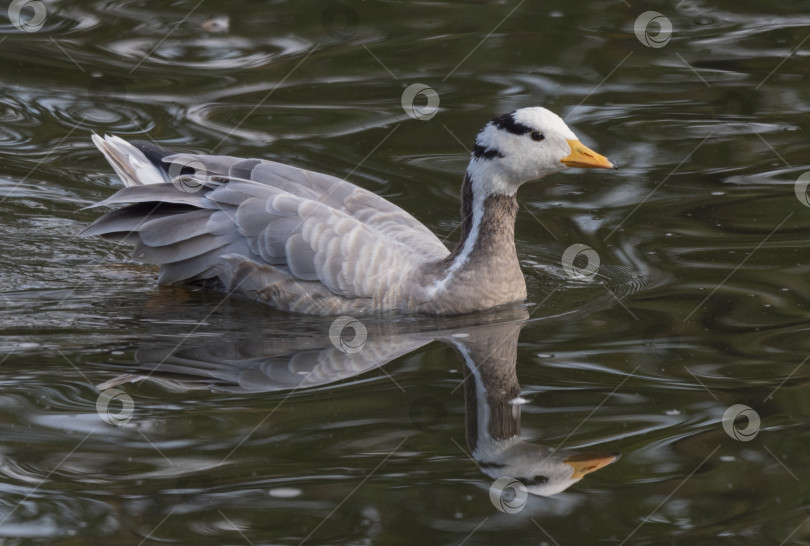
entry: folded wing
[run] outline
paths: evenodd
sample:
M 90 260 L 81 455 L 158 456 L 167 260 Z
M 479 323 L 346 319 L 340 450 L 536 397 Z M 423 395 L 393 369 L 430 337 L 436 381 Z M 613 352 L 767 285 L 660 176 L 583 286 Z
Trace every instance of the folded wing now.
M 299 300 L 306 297 L 379 298 L 406 270 L 447 256 L 448 250 L 427 228 L 402 209 L 371 192 L 338 178 L 264 160 L 174 153 L 147 143 L 128 143 L 116 137 L 94 138 L 96 143 L 128 186 L 95 206 L 126 205 L 102 216 L 81 233 L 135 242 L 135 257 L 161 267 L 159 281 L 165 284 L 217 279 L 229 290 L 236 279 L 255 290 L 270 289 L 263 295 L 266 300 L 273 290 L 289 292 Z

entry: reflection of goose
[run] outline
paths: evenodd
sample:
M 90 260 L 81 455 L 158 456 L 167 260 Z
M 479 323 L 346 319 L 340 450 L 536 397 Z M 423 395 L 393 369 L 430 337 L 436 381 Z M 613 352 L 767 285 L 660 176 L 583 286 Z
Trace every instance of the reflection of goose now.
M 469 317 L 448 317 L 438 321 L 367 322 L 368 336 L 360 351 L 345 353 L 329 342 L 326 331 L 328 324 L 310 318 L 313 335 L 302 335 L 300 329 L 272 330 L 269 337 L 250 336 L 250 341 L 238 342 L 218 340 L 207 347 L 199 342 L 192 348 L 144 349 L 136 353 L 137 365 L 133 373 L 117 377 L 100 386 L 101 390 L 146 378 L 158 381 L 171 388 L 205 388 L 233 392 L 266 392 L 317 388 L 360 375 L 438 339 L 454 346 L 465 362 L 465 387 L 467 440 L 474 458 L 485 473 L 494 478 L 508 476 L 523 482 L 531 494 L 552 495 L 565 489 L 587 474 L 616 460 L 616 455 L 577 453 L 528 443 L 520 439 L 520 407 L 517 403 L 520 390 L 516 374 L 517 342 L 520 329 L 528 314 L 524 308 L 507 307 Z
M 408 313 L 456 314 L 523 300 L 527 292 L 514 245 L 514 225 L 517 212 L 516 190 L 524 183 L 572 167 L 616 168 L 611 162 L 584 146 L 558 116 L 542 108 L 523 108 L 496 118 L 479 131 L 462 186 L 461 240 L 451 253 L 431 231 L 408 213 L 375 194 L 338 178 L 268 161 L 220 156 L 178 154 L 146 142 L 129 143 L 117 137 L 92 138 L 127 186 L 98 205 L 130 204 L 102 216 L 82 233 L 135 242 L 135 255 L 147 262 L 160 265 L 159 283 L 196 283 L 242 294 L 284 310 L 313 314 L 367 313 L 392 310 Z
M 566 489 L 589 473 L 608 465 L 618 458 L 618 454 L 578 453 L 525 442 L 520 438 L 520 389 L 516 374 L 517 344 L 520 324 L 504 324 L 482 329 L 472 338 L 450 339 L 465 362 L 465 390 L 467 429 L 467 440 L 473 456 L 483 472 L 493 478 L 510 477 L 522 483 L 529 493 L 542 496 L 554 495 Z

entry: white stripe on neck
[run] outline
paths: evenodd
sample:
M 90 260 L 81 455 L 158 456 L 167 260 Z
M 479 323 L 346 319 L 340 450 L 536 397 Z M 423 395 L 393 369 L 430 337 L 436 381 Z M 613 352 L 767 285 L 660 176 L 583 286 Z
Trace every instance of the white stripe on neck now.
M 470 163 L 467 170 L 467 174 L 470 180 L 470 186 L 473 198 L 471 206 L 472 218 L 471 228 L 463 244 L 462 250 L 453 260 L 444 277 L 434 283 L 428 290 L 432 294 L 444 290 L 456 273 L 460 269 L 469 261 L 470 256 L 478 241 L 484 212 L 484 201 L 487 195 L 481 182 L 482 175 L 481 170 L 478 166 L 479 160 Z M 466 220 L 462 217 L 462 223 Z
M 450 342 L 460 353 L 464 361 L 465 365 L 473 376 L 476 402 L 475 409 L 465 408 L 466 412 L 475 411 L 476 437 L 475 445 L 471 446 L 470 445 L 474 458 L 477 452 L 476 460 L 480 460 L 483 456 L 485 461 L 487 454 L 479 452 L 479 447 L 482 447 L 482 438 L 490 436 L 488 431 L 491 412 L 489 403 L 487 397 L 487 392 L 479 368 L 479 363 L 475 362 L 470 354 L 468 347 L 462 342 L 457 342 L 451 339 Z M 465 393 L 465 401 L 467 396 Z

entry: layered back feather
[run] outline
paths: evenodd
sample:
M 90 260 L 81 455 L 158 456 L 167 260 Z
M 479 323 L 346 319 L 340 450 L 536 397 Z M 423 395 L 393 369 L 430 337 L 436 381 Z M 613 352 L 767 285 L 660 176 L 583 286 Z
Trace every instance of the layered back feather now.
M 127 186 L 95 206 L 126 205 L 102 216 L 80 234 L 134 242 L 136 258 L 160 266 L 160 284 L 205 282 L 229 291 L 237 291 L 285 310 L 317 314 L 330 314 L 385 305 L 395 294 L 401 273 L 444 258 L 450 253 L 432 232 L 405 211 L 373 193 L 338 178 L 266 160 L 175 153 L 150 143 L 93 135 L 93 140 Z

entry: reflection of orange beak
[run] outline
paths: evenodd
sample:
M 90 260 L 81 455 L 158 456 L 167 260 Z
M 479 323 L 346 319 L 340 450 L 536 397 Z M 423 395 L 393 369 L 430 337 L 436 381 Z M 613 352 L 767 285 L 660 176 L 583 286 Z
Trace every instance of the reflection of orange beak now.
M 583 144 L 578 140 L 571 139 L 567 141 L 571 149 L 571 153 L 560 161 L 568 167 L 591 168 L 600 168 L 615 169 L 618 167 L 605 157 L 593 151 Z
M 621 456 L 618 454 L 607 454 L 583 453 L 570 456 L 563 461 L 574 469 L 571 479 L 578 480 L 582 478 L 587 474 L 600 469 L 616 461 Z

